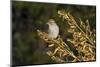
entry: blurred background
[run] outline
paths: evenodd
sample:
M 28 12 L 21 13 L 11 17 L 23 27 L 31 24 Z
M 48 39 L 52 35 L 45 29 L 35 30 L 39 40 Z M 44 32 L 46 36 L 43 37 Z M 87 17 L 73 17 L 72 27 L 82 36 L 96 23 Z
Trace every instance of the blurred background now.
M 46 3 L 32 2 L 16 1 L 12 1 L 12 10 L 11 8 L 12 12 L 11 11 L 12 15 L 12 23 L 11 21 L 12 27 L 12 65 L 26 65 L 35 64 L 33 65 L 40 64 L 48 64 L 57 63 L 51 59 L 48 55 L 46 55 L 43 48 L 44 48 L 44 44 L 39 37 L 38 38 L 37 31 L 38 29 L 42 29 L 42 26 L 50 19 L 54 19 L 58 25 L 60 29 L 60 31 L 59 35 L 64 39 L 66 38 L 64 37 L 70 37 L 70 36 L 67 31 L 66 32 L 68 26 L 67 23 L 63 23 L 66 21 L 64 21 L 60 18 L 59 17 L 58 13 L 57 15 L 58 10 L 60 10 L 64 9 L 64 10 L 69 12 L 74 16 L 77 18 L 79 18 L 83 20 L 84 22 L 87 19 L 89 19 L 91 27 L 95 29 L 96 27 L 96 8 L 95 6 L 91 6 L 85 5 L 86 6 L 80 5 L 63 4 L 50 3 Z

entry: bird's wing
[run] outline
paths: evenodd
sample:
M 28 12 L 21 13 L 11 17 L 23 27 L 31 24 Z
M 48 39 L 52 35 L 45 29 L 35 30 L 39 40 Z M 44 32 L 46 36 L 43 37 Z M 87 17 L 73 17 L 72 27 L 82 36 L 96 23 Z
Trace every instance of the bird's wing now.
M 44 32 L 48 33 L 49 26 L 46 22 L 46 25 L 45 23 L 43 27 L 44 31 Z

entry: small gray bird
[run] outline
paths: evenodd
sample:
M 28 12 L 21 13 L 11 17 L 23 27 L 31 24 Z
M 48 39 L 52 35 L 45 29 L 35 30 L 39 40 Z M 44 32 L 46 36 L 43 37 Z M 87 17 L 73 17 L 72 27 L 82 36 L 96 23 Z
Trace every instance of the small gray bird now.
M 47 33 L 47 37 L 51 39 L 53 39 L 57 38 L 57 37 L 59 33 L 59 28 L 54 19 L 49 19 L 47 23 L 45 25 L 45 32 Z

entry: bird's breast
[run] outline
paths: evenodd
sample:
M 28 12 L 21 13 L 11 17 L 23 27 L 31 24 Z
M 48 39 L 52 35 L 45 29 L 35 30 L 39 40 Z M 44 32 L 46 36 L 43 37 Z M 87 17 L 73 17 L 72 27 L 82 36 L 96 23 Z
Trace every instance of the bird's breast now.
M 54 38 L 56 38 L 58 36 L 59 32 L 59 27 L 56 25 L 49 25 L 49 28 L 48 33 L 49 37 Z

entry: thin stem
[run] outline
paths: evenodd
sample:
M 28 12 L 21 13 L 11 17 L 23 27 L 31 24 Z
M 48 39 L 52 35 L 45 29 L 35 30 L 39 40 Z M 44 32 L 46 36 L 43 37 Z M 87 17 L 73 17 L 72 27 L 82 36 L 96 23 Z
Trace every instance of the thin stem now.
M 93 48 L 94 48 L 96 47 L 92 45 L 95 44 L 91 41 L 87 35 L 79 26 L 72 16 L 68 14 L 69 17 L 72 21 L 77 28 L 85 35 L 86 39 L 88 39 L 90 43 L 91 43 Z M 71 17 L 72 18 L 70 18 L 70 17 Z

